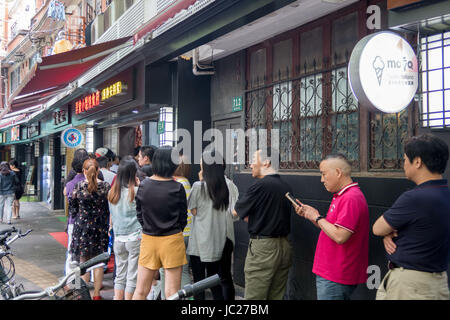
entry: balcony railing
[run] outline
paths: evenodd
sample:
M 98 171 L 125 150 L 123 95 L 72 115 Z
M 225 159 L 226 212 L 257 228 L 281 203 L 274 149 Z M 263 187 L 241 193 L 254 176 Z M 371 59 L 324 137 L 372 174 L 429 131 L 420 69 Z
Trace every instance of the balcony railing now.
M 86 21 L 86 17 L 76 16 L 71 16 L 67 15 L 66 18 L 65 28 L 66 36 L 66 40 L 70 41 L 74 47 L 81 46 L 85 46 L 85 37 Z

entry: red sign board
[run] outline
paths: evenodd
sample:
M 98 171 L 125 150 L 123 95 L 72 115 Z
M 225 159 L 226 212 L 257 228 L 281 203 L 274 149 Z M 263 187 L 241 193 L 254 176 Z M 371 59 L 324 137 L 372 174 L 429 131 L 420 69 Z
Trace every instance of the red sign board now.
M 100 91 L 97 91 L 75 102 L 75 110 L 76 114 L 80 114 L 81 113 L 89 110 L 99 105 L 100 105 Z
M 110 85 L 100 91 L 99 90 L 91 94 L 90 94 L 75 102 L 75 113 L 78 114 L 85 112 L 100 105 L 100 103 L 122 93 L 123 85 L 122 81 L 118 81 Z

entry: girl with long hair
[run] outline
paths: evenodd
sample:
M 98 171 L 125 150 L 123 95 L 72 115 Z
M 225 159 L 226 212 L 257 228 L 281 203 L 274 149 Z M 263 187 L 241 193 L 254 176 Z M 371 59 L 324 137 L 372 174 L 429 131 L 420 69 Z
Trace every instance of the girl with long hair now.
M 119 163 L 117 176 L 113 186 L 108 194 L 108 198 L 111 217 L 110 230 L 114 229 L 114 250 L 116 269 L 116 275 L 114 281 L 114 300 L 131 300 L 136 287 L 137 271 L 140 247 L 142 227 L 137 219 L 135 195 L 138 189 L 139 181 L 136 176 L 137 168 L 137 164 L 131 156 L 125 158 Z
M 78 262 L 84 262 L 102 253 L 107 251 L 109 239 L 108 235 L 109 225 L 109 209 L 107 196 L 111 186 L 107 183 L 98 179 L 98 173 L 99 169 L 98 164 L 95 159 L 86 159 L 83 164 L 83 173 L 86 179 L 78 183 L 74 189 L 70 198 L 69 213 L 74 219 L 74 225 L 71 248 L 72 259 Z M 103 280 L 103 268 L 96 268 L 94 271 L 94 300 L 101 300 L 100 291 Z M 89 272 L 82 277 L 87 283 L 89 280 Z
M 231 271 L 231 258 L 234 245 L 234 231 L 232 210 L 238 197 L 238 190 L 234 183 L 226 177 L 224 172 L 225 164 L 223 157 L 214 151 L 208 151 L 203 153 L 200 165 L 201 169 L 199 176 L 200 180 L 193 184 L 189 199 L 188 206 L 194 217 L 187 252 L 190 258 L 193 275 L 195 282 L 218 273 L 221 279 L 221 285 L 211 288 L 214 300 L 234 300 L 235 292 Z M 197 300 L 204 300 L 205 296 L 203 292 L 193 298 Z

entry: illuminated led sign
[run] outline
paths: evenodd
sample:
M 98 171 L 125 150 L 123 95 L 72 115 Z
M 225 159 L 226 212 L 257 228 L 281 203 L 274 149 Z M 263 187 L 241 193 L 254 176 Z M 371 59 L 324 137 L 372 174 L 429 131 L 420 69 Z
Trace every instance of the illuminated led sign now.
M 385 113 L 396 113 L 401 111 L 409 105 L 417 92 L 418 84 L 418 61 L 414 51 L 410 44 L 400 36 L 395 33 L 388 31 L 382 31 L 365 37 L 358 42 L 351 55 L 348 68 L 349 80 L 353 93 L 361 104 L 366 107 L 375 111 L 381 111 Z
M 107 87 L 101 91 L 101 100 L 103 101 L 108 99 L 122 92 L 122 82 L 120 81 L 117 82 Z
M 85 112 L 99 106 L 101 102 L 105 101 L 123 92 L 123 85 L 122 81 L 118 81 L 108 86 L 100 91 L 97 91 L 84 97 L 81 99 L 75 102 L 75 113 L 78 114 Z

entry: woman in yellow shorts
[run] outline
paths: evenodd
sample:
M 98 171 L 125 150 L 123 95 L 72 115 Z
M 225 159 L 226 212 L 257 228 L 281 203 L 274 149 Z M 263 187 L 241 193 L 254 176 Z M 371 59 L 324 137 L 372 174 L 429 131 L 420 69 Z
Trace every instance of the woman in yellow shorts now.
M 142 300 L 146 298 L 151 288 L 152 280 L 155 273 L 160 267 L 164 268 L 165 276 L 165 296 L 168 297 L 174 294 L 180 289 L 181 281 L 182 266 L 187 263 L 185 245 L 183 237 L 183 230 L 187 223 L 187 204 L 185 192 L 183 185 L 175 181 L 172 176 L 178 166 L 172 160 L 172 147 L 163 147 L 155 151 L 152 163 L 153 175 L 143 180 L 140 185 L 136 197 L 136 203 L 137 217 L 143 228 L 138 267 L 137 285 L 132 300 Z

